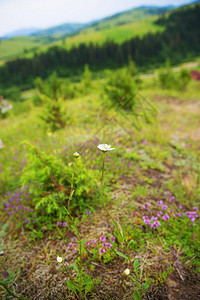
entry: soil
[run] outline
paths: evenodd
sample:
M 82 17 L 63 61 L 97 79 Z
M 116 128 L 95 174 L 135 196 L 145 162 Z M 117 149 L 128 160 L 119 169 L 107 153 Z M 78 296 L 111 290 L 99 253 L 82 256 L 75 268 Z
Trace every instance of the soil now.
M 9 270 L 16 272 L 19 266 L 21 269 L 21 276 L 14 285 L 15 293 L 22 295 L 27 299 L 35 300 L 38 299 L 44 300 L 63 299 L 76 299 L 72 292 L 68 290 L 66 280 L 68 277 L 64 271 L 60 272 L 60 266 L 56 260 L 56 253 L 64 253 L 63 257 L 65 266 L 68 267 L 72 265 L 76 256 L 72 251 L 66 250 L 69 242 L 75 242 L 75 236 L 69 232 L 67 243 L 64 239 L 60 240 L 53 238 L 50 241 L 48 236 L 42 241 L 31 243 L 26 237 L 22 237 L 16 241 L 11 238 L 5 241 L 5 245 L 4 253 L 1 257 L 1 263 L 0 267 L 3 272 Z M 200 274 L 188 267 L 181 264 L 180 254 L 174 248 L 167 254 L 163 252 L 161 248 L 157 248 L 157 257 L 153 256 L 152 245 L 149 245 L 145 253 L 137 253 L 135 258 L 142 258 L 150 263 L 148 271 L 152 280 L 158 272 L 165 271 L 167 267 L 166 260 L 170 260 L 173 266 L 173 270 L 169 273 L 165 280 L 161 279 L 154 282 L 144 295 L 143 299 L 163 300 L 167 299 L 172 300 L 196 300 L 200 299 Z M 132 281 L 129 277 L 125 278 L 122 285 L 123 272 L 128 266 L 121 257 L 118 257 L 108 263 L 98 262 L 92 262 L 94 269 L 86 269 L 93 277 L 102 279 L 100 283 L 96 285 L 94 290 L 87 295 L 87 299 L 120 299 L 120 290 L 122 287 L 122 299 L 133 299 L 133 294 L 134 290 Z M 108 206 L 109 211 L 114 210 L 112 213 L 116 220 L 121 220 L 125 212 L 128 218 L 132 219 L 145 212 L 142 204 L 147 201 L 150 202 L 160 199 L 155 194 L 153 197 L 150 191 L 148 198 L 136 197 L 134 211 L 129 209 L 129 205 L 131 201 L 131 190 L 138 184 L 143 182 L 134 176 L 125 180 L 121 180 L 119 186 L 113 193 L 114 200 Z M 80 233 L 87 237 L 87 240 L 96 239 L 103 235 L 113 234 L 113 226 L 109 218 L 101 208 L 98 208 L 94 216 L 83 222 L 80 228 Z M 151 188 L 163 186 L 165 179 L 170 177 L 172 173 L 167 167 L 165 173 L 154 170 L 143 171 L 143 175 L 156 180 L 151 184 Z M 163 194 L 166 197 L 171 197 L 170 193 L 164 189 Z M 120 211 L 118 202 L 122 198 Z M 74 276 L 74 271 L 71 271 L 71 275 Z

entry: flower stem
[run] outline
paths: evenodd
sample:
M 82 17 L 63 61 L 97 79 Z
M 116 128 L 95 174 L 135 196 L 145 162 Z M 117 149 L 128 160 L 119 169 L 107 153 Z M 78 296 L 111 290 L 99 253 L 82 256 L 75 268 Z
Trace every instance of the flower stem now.
M 127 254 L 129 262 L 130 263 L 131 263 L 131 259 L 130 258 L 128 249 L 126 241 L 125 241 L 122 233 L 121 232 L 119 227 L 114 219 L 106 207 L 106 206 L 103 200 L 103 192 L 104 182 L 104 178 L 105 162 L 106 152 L 103 152 L 102 167 L 101 185 L 101 202 L 106 212 L 109 216 L 113 222 L 114 224 L 114 225 L 118 231 L 123 241 L 123 243 L 125 243 Z
M 72 197 L 72 193 L 74 189 L 74 182 L 75 178 L 76 164 L 77 158 L 75 158 L 74 167 L 74 172 L 73 173 L 71 186 L 70 195 L 68 203 L 68 210 L 70 214 L 70 202 Z

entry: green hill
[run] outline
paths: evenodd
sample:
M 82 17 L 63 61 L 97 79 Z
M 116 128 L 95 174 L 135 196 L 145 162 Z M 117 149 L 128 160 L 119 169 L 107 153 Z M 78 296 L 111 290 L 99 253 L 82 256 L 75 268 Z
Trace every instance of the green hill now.
M 40 37 L 35 37 L 27 36 L 25 37 L 16 37 L 8 39 L 2 40 L 0 40 L 0 60 L 6 60 L 10 58 L 14 57 L 27 52 L 27 51 L 31 49 L 35 49 L 46 43 L 52 41 L 47 37 L 44 38 Z
M 39 31 L 34 34 L 31 35 L 36 36 L 42 37 L 49 36 L 56 38 L 60 38 L 67 35 L 72 34 L 78 31 L 84 27 L 85 27 L 85 24 L 77 23 L 67 23 L 57 26 L 53 27 L 43 30 Z
M 154 23 L 159 16 L 172 8 L 141 7 L 120 13 L 94 23 L 86 28 L 81 30 L 82 27 L 88 25 L 80 24 L 65 24 L 40 31 L 33 36 L 29 37 L 18 37 L 1 41 L 0 48 L 0 63 L 5 60 L 18 55 L 22 56 L 31 57 L 35 52 L 37 46 L 37 51 L 41 52 L 45 51 L 52 46 L 58 45 L 68 49 L 74 46 L 77 46 L 83 43 L 87 44 L 94 43 L 103 44 L 106 40 L 111 40 L 117 43 L 121 43 L 136 36 L 140 36 L 140 37 L 149 32 L 153 33 L 159 31 L 163 31 L 165 27 Z M 65 38 L 62 37 L 70 34 L 72 35 Z M 26 54 L 27 50 L 32 50 L 28 51 L 28 55 Z M 74 32 L 78 31 L 78 33 Z

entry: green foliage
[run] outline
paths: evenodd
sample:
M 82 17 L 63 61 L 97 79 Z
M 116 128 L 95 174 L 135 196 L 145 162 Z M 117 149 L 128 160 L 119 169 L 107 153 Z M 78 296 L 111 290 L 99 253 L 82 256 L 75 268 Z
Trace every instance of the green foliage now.
M 136 97 L 137 89 L 137 88 L 133 79 L 130 73 L 125 70 L 121 70 L 116 72 L 110 77 L 108 81 L 105 85 L 104 90 L 107 97 L 107 101 L 109 101 L 111 106 L 117 109 L 127 110 L 129 111 L 133 111 L 137 103 Z
M 16 86 L 11 86 L 13 87 L 10 87 L 6 89 L 4 88 L 5 89 L 0 89 L 0 95 L 3 95 L 5 99 L 11 100 L 15 102 L 22 100 L 21 99 L 21 93 L 20 89 Z
M 62 109 L 63 104 L 63 100 L 61 96 L 61 82 L 58 78 L 56 74 L 57 73 L 53 73 L 46 82 L 39 78 L 35 81 L 36 86 L 39 92 L 39 96 L 40 98 L 44 103 L 44 112 L 42 116 L 41 117 L 42 121 L 43 119 L 47 125 L 47 126 L 51 131 L 55 131 L 64 127 L 67 119 L 69 120 L 69 117 L 66 119 L 64 111 Z
M 84 72 L 82 76 L 82 82 L 84 86 L 84 89 L 89 89 L 87 88 L 91 87 L 92 79 L 92 74 L 89 68 L 88 64 L 87 63 L 84 67 Z
M 67 284 L 68 288 L 74 292 L 77 296 L 77 293 L 82 296 L 83 294 L 85 298 L 85 296 L 94 289 L 95 284 L 97 284 L 102 280 L 93 278 L 92 279 L 91 275 L 87 274 L 82 266 L 81 268 L 81 270 L 76 262 L 73 266 L 73 267 L 76 272 L 76 276 L 74 280 L 71 279 L 67 280 Z
M 70 193 L 72 176 L 73 176 L 73 165 L 66 166 L 62 160 L 57 158 L 53 155 L 48 155 L 40 151 L 36 147 L 27 144 L 28 148 L 28 153 L 27 155 L 28 163 L 24 169 L 21 178 L 22 184 L 30 187 L 30 189 L 33 194 L 33 203 L 38 212 L 39 215 L 44 213 L 48 215 L 52 215 L 59 216 L 60 218 L 64 217 L 66 213 L 62 206 L 67 206 Z M 89 193 L 90 189 L 96 190 L 96 183 L 97 181 L 94 170 L 87 170 L 79 157 L 77 165 L 77 175 L 74 182 L 74 188 L 75 192 L 71 201 L 71 206 L 72 210 L 76 208 L 76 211 L 83 211 L 83 209 L 94 204 L 93 200 L 97 197 L 95 193 L 93 196 Z
M 170 66 L 170 62 L 171 61 L 167 60 L 164 68 L 160 70 L 158 74 L 158 78 L 160 86 L 164 89 L 168 89 L 185 90 L 191 79 L 191 77 L 189 71 L 184 69 L 177 73 L 173 72 L 172 68 Z
M 155 107 L 150 104 L 146 99 L 142 97 L 139 91 L 135 81 L 131 74 L 130 69 L 124 69 L 117 71 L 112 75 L 111 75 L 107 82 L 104 86 L 104 90 L 106 97 L 104 101 L 108 108 L 112 108 L 119 111 L 127 120 L 127 114 L 129 114 L 128 118 L 134 128 L 141 129 L 142 122 L 151 123 L 156 115 L 156 111 Z
M 128 71 L 132 77 L 136 76 L 137 72 L 137 68 L 135 63 L 131 58 L 130 56 L 129 58 L 128 65 L 127 69 L 128 67 Z
M 14 285 L 18 277 L 19 275 L 20 277 L 20 270 L 18 269 L 17 273 L 15 273 L 9 270 L 3 272 L 4 279 L 2 280 L 0 280 L 0 287 L 2 287 L 5 292 L 1 292 L 2 298 L 2 300 L 13 299 L 18 299 L 25 300 L 25 298 L 23 297 L 21 297 L 15 294 Z

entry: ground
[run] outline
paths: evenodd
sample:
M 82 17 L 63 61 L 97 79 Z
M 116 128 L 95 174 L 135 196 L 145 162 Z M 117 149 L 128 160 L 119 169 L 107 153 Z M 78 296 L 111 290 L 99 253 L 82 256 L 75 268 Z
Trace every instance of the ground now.
M 176 138 L 178 137 L 178 146 L 185 144 L 189 148 L 196 147 L 194 152 L 199 150 L 200 130 L 199 113 L 200 115 L 199 96 L 192 95 L 187 99 L 189 92 L 181 98 L 179 93 L 172 93 L 168 96 L 162 91 L 155 92 L 151 90 L 145 92 L 158 108 L 159 113 L 157 122 L 138 133 L 134 130 L 134 139 L 131 130 L 126 131 L 123 126 L 116 125 L 115 137 L 118 142 L 118 148 L 124 142 L 123 148 L 124 154 L 118 154 L 123 166 L 130 160 L 128 175 L 123 172 L 120 176 L 116 170 L 117 177 L 107 181 L 109 185 L 109 200 L 107 208 L 120 226 L 127 228 L 127 240 L 134 238 L 134 228 L 139 228 L 142 235 L 136 240 L 136 244 L 141 242 L 141 247 L 136 247 L 131 252 L 131 260 L 140 260 L 145 276 L 151 280 L 150 288 L 143 294 L 143 299 L 196 300 L 200 299 L 200 276 L 197 266 L 193 263 L 198 257 L 199 248 L 195 249 L 193 256 L 189 257 L 179 245 L 166 244 L 165 238 L 156 230 L 152 233 L 148 233 L 148 229 L 143 222 L 142 217 L 148 213 L 143 205 L 147 202 L 152 206 L 161 199 L 168 199 L 174 195 L 173 190 L 169 188 L 170 184 L 176 182 L 180 166 L 178 162 Z M 2 238 L 3 248 L 0 258 L 1 280 L 8 277 L 7 270 L 11 271 L 16 274 L 20 273 L 13 284 L 13 291 L 26 299 L 76 299 L 74 295 L 67 287 L 66 281 L 68 276 L 56 260 L 57 255 L 62 256 L 66 267 L 70 267 L 78 255 L 68 249 L 69 242 L 77 244 L 75 233 L 67 229 L 61 232 L 55 227 L 51 233 L 44 232 L 44 238 L 30 241 L 28 235 L 22 235 L 16 239 L 11 235 Z M 83 263 L 90 259 L 90 263 L 85 265 L 85 270 L 94 277 L 101 280 L 87 296 L 87 299 L 133 299 L 134 286 L 131 277 L 126 277 L 122 282 L 124 270 L 130 266 L 121 256 L 116 256 L 111 260 L 104 262 L 102 256 L 94 261 L 90 247 L 86 248 L 88 254 L 82 256 Z M 116 235 L 116 242 L 120 251 L 126 251 L 121 246 L 114 225 L 99 202 L 95 210 L 80 222 L 79 229 L 80 234 L 85 237 L 86 241 L 97 240 L 101 236 Z M 194 179 L 187 153 L 184 152 L 181 162 L 183 167 L 179 184 L 183 187 L 186 194 L 191 199 L 184 203 L 184 212 L 190 209 L 192 201 L 198 201 L 193 194 Z M 107 170 L 112 167 L 112 156 L 116 155 L 112 152 L 106 162 Z M 136 145 L 133 141 L 146 140 L 152 140 L 146 144 Z M 137 158 L 132 157 L 133 152 L 138 154 Z M 71 275 L 75 277 L 75 272 L 72 268 Z M 166 235 L 170 235 L 170 231 L 165 231 Z M 150 235 L 145 239 L 146 233 Z M 198 240 L 196 233 L 194 239 Z M 77 217 L 81 220 L 79 213 Z M 89 135 L 89 139 L 94 137 Z M 3 299 L 12 299 L 8 297 Z

